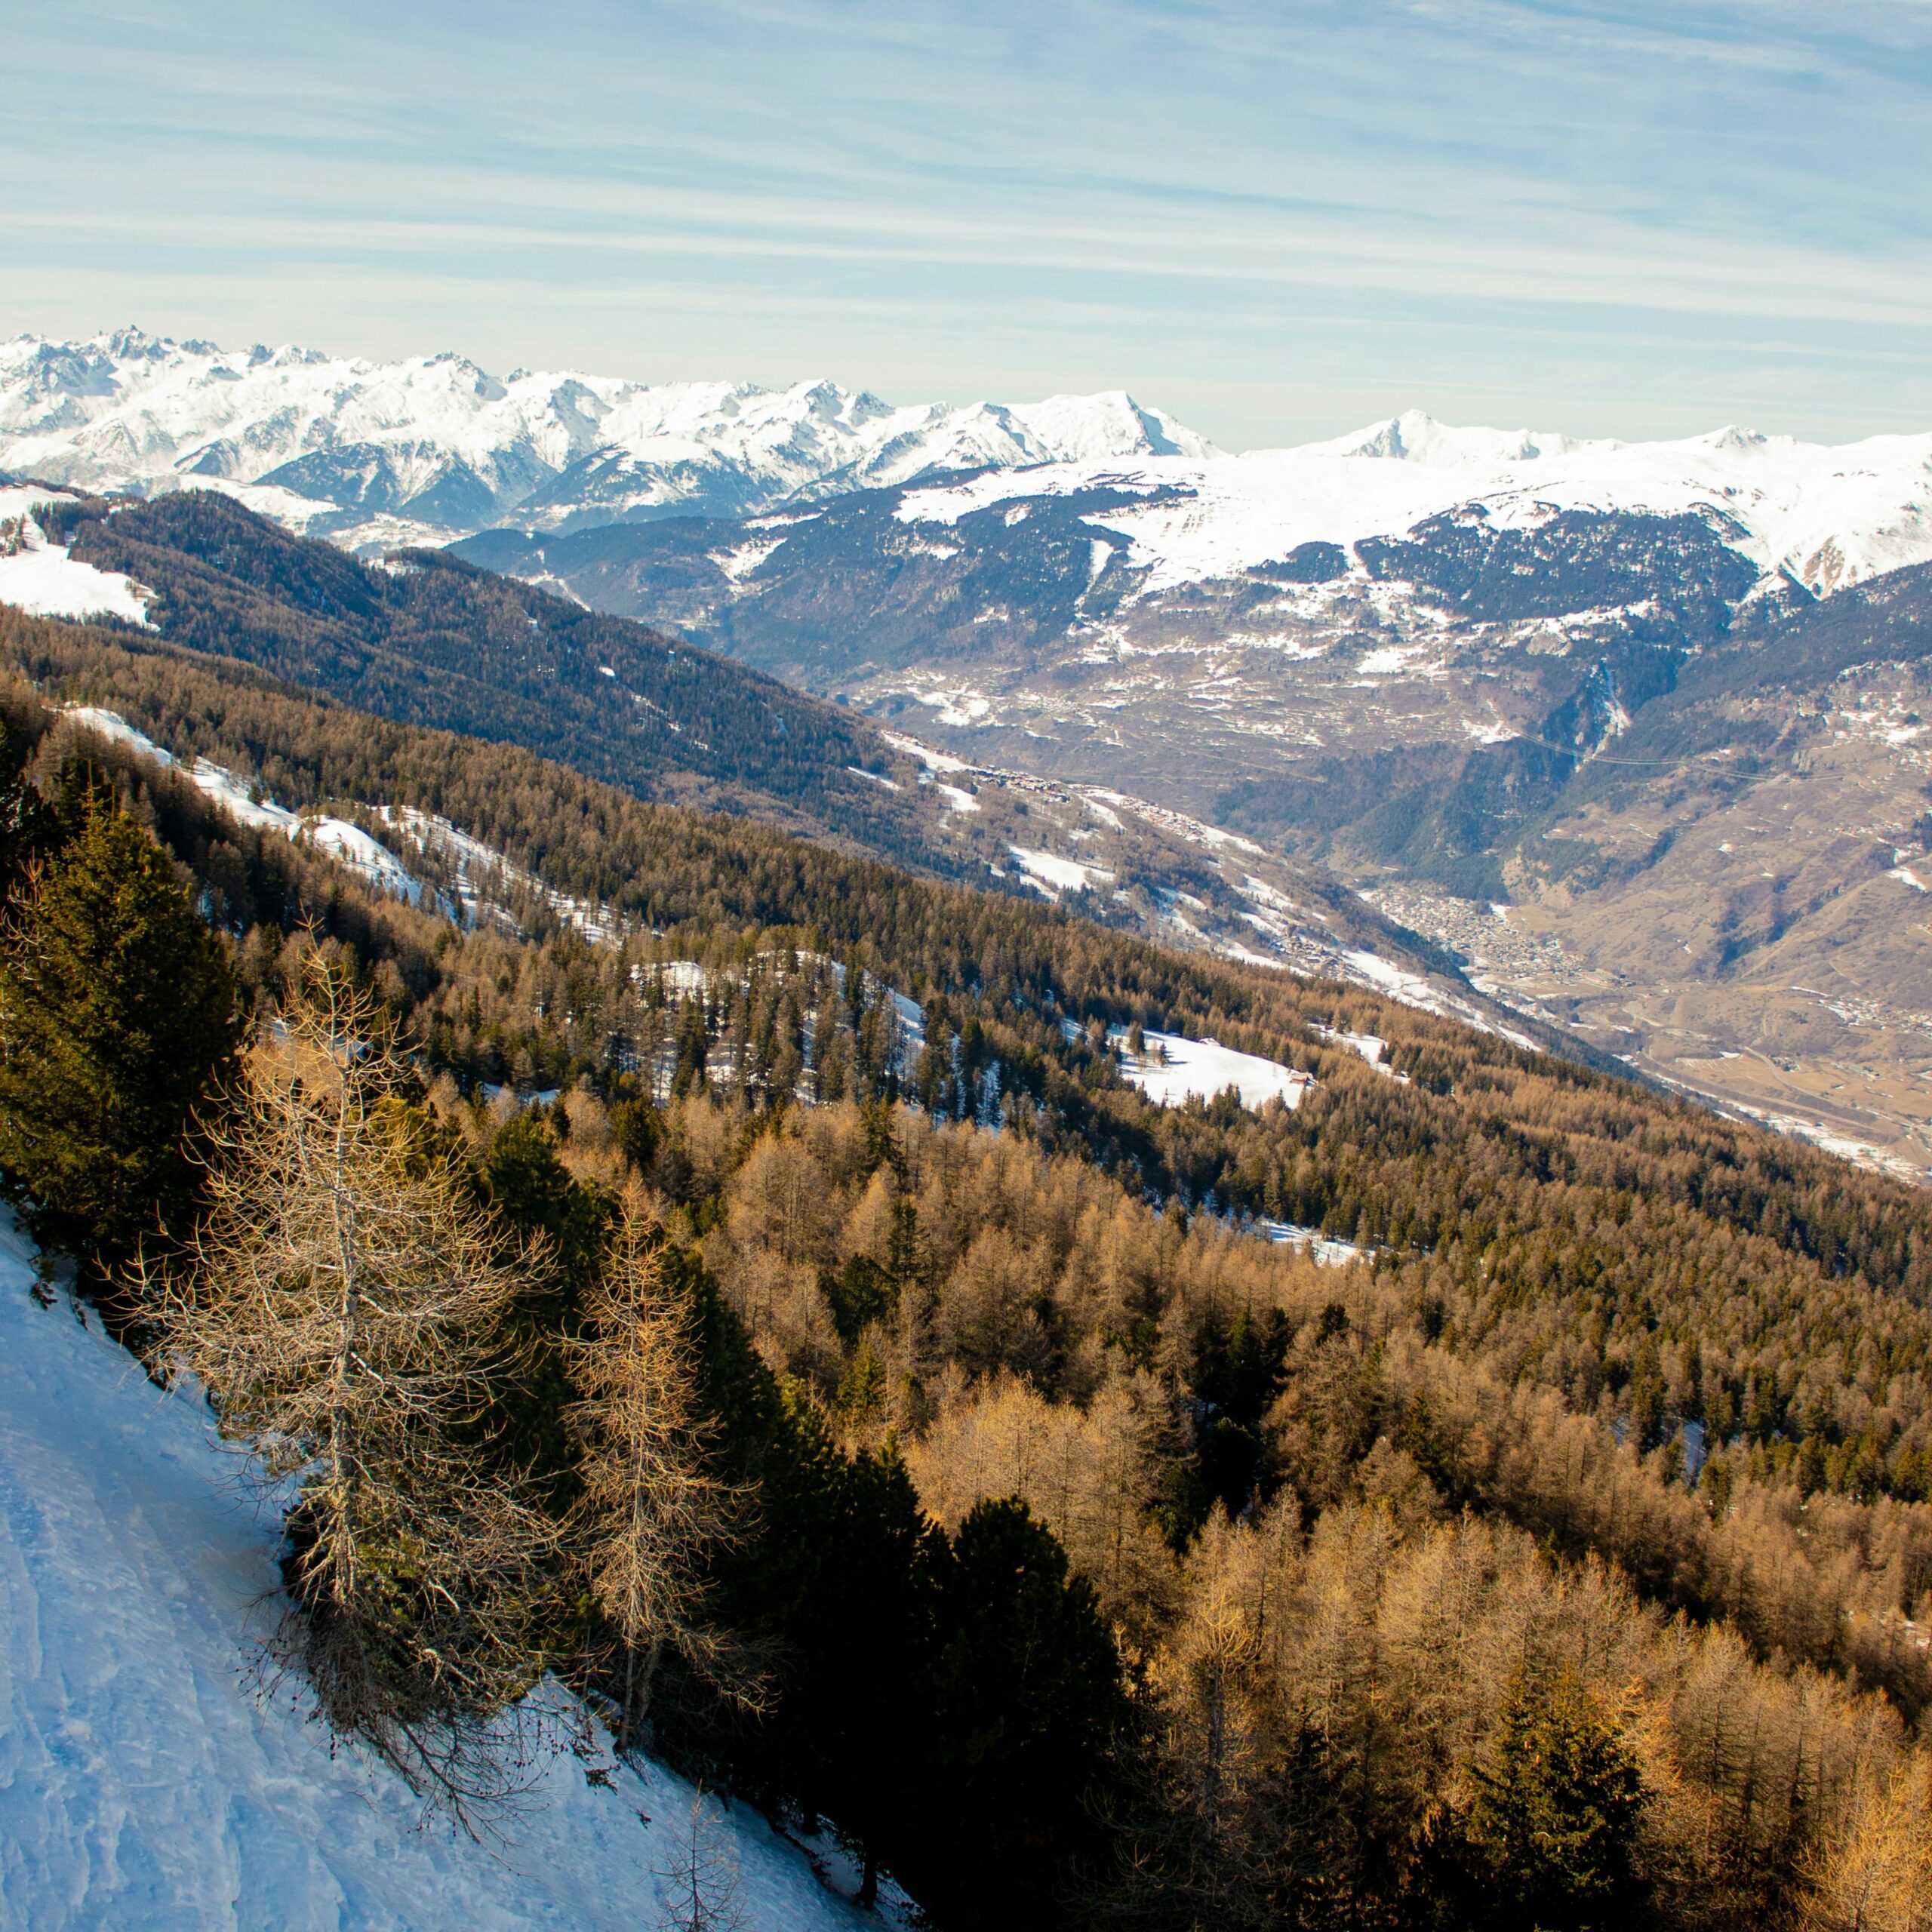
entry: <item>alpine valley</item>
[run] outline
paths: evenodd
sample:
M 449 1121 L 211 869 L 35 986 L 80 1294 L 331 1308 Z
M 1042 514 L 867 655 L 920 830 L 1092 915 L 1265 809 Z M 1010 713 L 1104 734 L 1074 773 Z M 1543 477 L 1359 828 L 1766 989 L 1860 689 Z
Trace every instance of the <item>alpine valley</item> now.
M 812 716 L 874 808 L 866 843 L 943 872 L 998 867 L 1017 884 L 1173 936 L 1398 987 L 1446 1010 L 1531 1029 L 1914 1179 L 1932 1171 L 1931 779 L 1932 434 L 1826 449 L 1737 429 L 1647 445 L 1442 426 L 1415 413 L 1302 448 L 1226 456 L 1166 415 L 1117 393 L 1020 405 L 891 405 L 819 382 L 780 391 L 517 372 L 500 380 L 451 355 L 374 365 L 289 348 L 232 353 L 125 331 L 79 343 L 23 338 L 0 349 L 0 469 L 33 480 L 0 571 L 0 597 L 54 614 L 102 613 L 168 628 L 148 509 L 102 504 L 51 534 L 28 512 L 48 490 L 146 500 L 186 487 L 218 491 L 299 534 L 371 555 L 441 544 L 485 571 L 527 580 L 531 626 L 623 617 L 786 682 L 844 704 Z M 860 823 L 822 783 L 791 820 L 828 833 Z M 479 728 L 429 701 L 442 670 L 419 663 L 408 721 Z M 1124 829 L 1161 844 L 1138 897 Z M 618 743 L 596 773 L 629 783 Z

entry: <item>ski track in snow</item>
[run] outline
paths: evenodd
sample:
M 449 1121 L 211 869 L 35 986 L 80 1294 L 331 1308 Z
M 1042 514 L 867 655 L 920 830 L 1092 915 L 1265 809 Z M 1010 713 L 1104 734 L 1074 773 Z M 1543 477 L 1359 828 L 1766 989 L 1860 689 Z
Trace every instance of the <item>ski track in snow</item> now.
M 494 1842 L 475 1843 L 431 1820 L 396 1777 L 354 1745 L 335 1749 L 296 1687 L 264 1698 L 253 1686 L 259 1638 L 272 1614 L 278 1529 L 257 1506 L 198 1398 L 157 1390 L 126 1353 L 62 1303 L 42 1309 L 29 1298 L 32 1251 L 7 1217 L 0 1221 L 0 1921 L 45 1932 L 646 1932 L 661 1909 L 657 1878 L 689 1816 L 691 1789 L 663 1767 L 617 1767 L 601 1732 L 592 1761 L 610 1770 L 611 1789 L 594 1787 L 570 1751 L 546 1749 L 532 1763 L 533 1790 Z M 879 1924 L 822 1887 L 802 1855 L 745 1807 L 718 1813 L 738 1857 L 746 1932 L 848 1932 Z M 553 1737 L 574 1708 L 552 1688 Z

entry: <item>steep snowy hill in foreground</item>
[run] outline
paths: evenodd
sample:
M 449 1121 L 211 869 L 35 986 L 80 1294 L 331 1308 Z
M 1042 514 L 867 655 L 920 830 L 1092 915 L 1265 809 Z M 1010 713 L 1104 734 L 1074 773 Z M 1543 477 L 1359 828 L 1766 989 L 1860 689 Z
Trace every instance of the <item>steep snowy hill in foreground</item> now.
M 31 1249 L 0 1217 L 0 1923 L 45 1932 L 520 1932 L 528 1927 L 645 1932 L 659 1921 L 660 1870 L 690 1830 L 691 1789 L 662 1767 L 641 1777 L 614 1765 L 608 1749 L 542 1755 L 522 1814 L 503 1820 L 500 1842 L 478 1844 L 430 1822 L 398 1780 L 351 1747 L 336 1751 L 291 1690 L 264 1703 L 249 1684 L 264 1595 L 275 1588 L 275 1532 L 242 1489 L 198 1401 L 157 1392 L 125 1352 L 60 1305 L 43 1310 L 31 1298 Z M 881 1921 L 854 1912 L 819 1884 L 804 1857 L 740 1807 L 717 1826 L 738 1857 L 738 1903 L 748 1932 L 839 1932 Z
M 228 490 L 298 530 L 355 545 L 444 541 L 515 516 L 528 528 L 560 528 L 668 512 L 746 515 L 803 497 L 1006 465 L 1212 453 L 1205 439 L 1122 393 L 1051 398 L 1037 404 L 891 405 L 821 380 L 777 390 L 725 382 L 655 384 L 574 373 L 515 372 L 503 380 L 451 353 L 379 364 L 291 346 L 232 350 L 125 329 L 77 343 L 23 336 L 0 345 L 0 470 L 97 489 L 151 489 L 187 481 Z

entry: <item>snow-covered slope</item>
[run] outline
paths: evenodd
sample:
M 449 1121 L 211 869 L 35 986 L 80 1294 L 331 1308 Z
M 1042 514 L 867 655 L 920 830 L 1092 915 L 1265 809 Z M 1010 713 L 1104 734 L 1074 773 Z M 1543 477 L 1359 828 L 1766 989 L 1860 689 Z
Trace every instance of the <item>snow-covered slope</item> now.
M 0 601 L 35 614 L 61 618 L 115 617 L 143 626 L 148 623 L 143 594 L 128 577 L 72 559 L 66 546 L 49 543 L 34 513 L 42 505 L 68 496 L 66 491 L 0 486 Z
M 1210 1101 L 1229 1087 L 1237 1090 L 1242 1105 L 1257 1110 L 1271 1099 L 1280 1098 L 1291 1110 L 1298 1109 L 1312 1080 L 1306 1072 L 1227 1048 L 1211 1039 L 1198 1040 L 1150 1031 L 1145 1035 L 1146 1053 L 1136 1056 L 1125 1051 L 1125 1029 L 1117 1029 L 1111 1038 L 1121 1057 L 1121 1075 L 1161 1106 L 1179 1105 L 1191 1097 Z
M 1767 574 L 1786 573 L 1820 595 L 1932 556 L 1932 434 L 1883 435 L 1836 448 L 1730 427 L 1681 441 L 1626 445 L 1533 432 L 1451 428 L 1414 411 L 1331 441 L 1242 455 L 1070 463 L 910 492 L 897 512 L 906 523 L 945 525 L 992 504 L 1104 488 L 1146 494 L 1148 506 L 1101 512 L 1088 521 L 1131 540 L 1130 565 L 1146 572 L 1143 595 L 1220 577 L 1280 559 L 1303 544 L 1401 536 L 1427 518 L 1451 512 L 1484 518 L 1493 528 L 1533 526 L 1564 510 L 1700 515 L 1714 519 L 1727 543 Z
M 1054 397 L 1039 404 L 891 405 L 820 380 L 775 391 L 730 383 L 643 383 L 616 377 L 517 371 L 503 380 L 451 353 L 378 364 L 294 347 L 235 351 L 125 329 L 80 343 L 24 336 L 0 346 L 0 467 L 16 475 L 100 489 L 150 489 L 188 482 L 224 488 L 297 528 L 358 543 L 448 539 L 506 519 L 549 529 L 683 509 L 743 515 L 816 493 L 884 485 L 980 466 L 1212 452 L 1204 439 L 1122 394 Z
M 430 1821 L 400 1782 L 352 1746 L 336 1749 L 290 1687 L 265 1700 L 251 1681 L 265 1598 L 276 1588 L 275 1532 L 242 1488 L 198 1401 L 155 1389 L 125 1352 L 60 1305 L 35 1304 L 30 1252 L 9 1220 L 0 1216 L 0 1923 L 45 1932 L 521 1932 L 521 1928 L 643 1932 L 660 1921 L 660 1878 L 691 1822 L 691 1789 L 661 1767 L 639 1775 L 615 1764 L 605 1737 L 592 1730 L 583 1754 L 561 1747 L 569 1707 L 553 1692 L 552 1744 L 531 1760 L 532 1789 L 494 1842 L 476 1843 Z M 736 1853 L 746 1932 L 831 1932 L 872 1924 L 820 1884 L 804 1857 L 748 1810 L 710 1807 L 723 1842 Z
M 350 821 L 329 815 L 301 816 L 278 804 L 223 767 L 196 759 L 185 770 L 193 784 L 239 823 L 257 829 L 277 832 L 294 841 L 306 841 L 326 852 L 376 890 L 414 904 L 421 902 L 422 887 L 396 857 L 368 832 Z M 94 706 L 69 706 L 68 714 L 75 721 L 165 767 L 175 765 L 174 758 L 114 712 Z

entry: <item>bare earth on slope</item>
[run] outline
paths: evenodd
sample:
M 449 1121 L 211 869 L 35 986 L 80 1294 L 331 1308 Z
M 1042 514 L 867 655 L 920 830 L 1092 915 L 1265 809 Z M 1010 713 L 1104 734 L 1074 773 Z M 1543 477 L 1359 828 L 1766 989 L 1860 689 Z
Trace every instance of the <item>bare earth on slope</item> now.
M 1383 911 L 1467 958 L 1473 979 L 1683 1088 L 1915 1179 L 1932 1174 L 1932 874 L 1923 838 L 1932 758 L 1932 689 L 1922 674 L 1890 666 L 1845 675 L 1832 689 L 1829 712 L 1804 719 L 1800 749 L 1746 777 L 1714 755 L 1611 802 L 1592 804 L 1552 827 L 1543 850 L 1564 850 L 1570 869 L 1558 877 L 1516 866 L 1507 911 L 1411 885 L 1388 884 L 1372 893 Z

